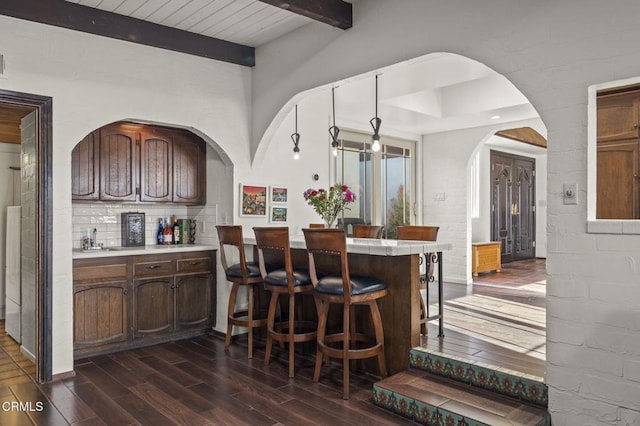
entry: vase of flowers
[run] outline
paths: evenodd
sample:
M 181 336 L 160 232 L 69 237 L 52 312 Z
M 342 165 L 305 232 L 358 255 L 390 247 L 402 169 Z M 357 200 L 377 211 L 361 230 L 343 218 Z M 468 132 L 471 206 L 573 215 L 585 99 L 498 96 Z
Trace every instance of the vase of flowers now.
M 345 209 L 347 204 L 354 202 L 356 198 L 355 194 L 351 191 L 347 185 L 337 183 L 326 190 L 321 188 L 317 190 L 311 188 L 305 191 L 303 195 L 308 204 L 312 206 L 325 223 L 327 228 L 333 228 L 340 213 Z

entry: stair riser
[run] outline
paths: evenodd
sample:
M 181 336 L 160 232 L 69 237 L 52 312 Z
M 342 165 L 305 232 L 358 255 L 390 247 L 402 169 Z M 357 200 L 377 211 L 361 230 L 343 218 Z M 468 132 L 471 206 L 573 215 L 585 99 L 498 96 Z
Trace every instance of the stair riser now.
M 416 350 L 412 350 L 410 354 L 410 365 L 415 368 L 460 382 L 521 400 L 544 408 L 548 407 L 548 387 L 543 383 L 481 366 L 459 360 L 448 358 L 431 353 Z

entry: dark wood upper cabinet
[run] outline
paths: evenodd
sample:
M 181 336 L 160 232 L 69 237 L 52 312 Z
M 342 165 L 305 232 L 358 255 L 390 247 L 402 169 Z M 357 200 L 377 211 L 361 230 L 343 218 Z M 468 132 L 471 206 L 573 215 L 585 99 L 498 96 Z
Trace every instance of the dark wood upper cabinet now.
M 138 129 L 134 126 L 123 124 L 116 124 L 100 128 L 100 200 L 111 201 L 136 201 L 136 187 L 138 166 L 137 143 L 139 139 Z
M 105 126 L 86 136 L 72 151 L 72 200 L 77 201 L 106 201 L 168 203 L 175 203 L 191 205 L 206 205 L 206 141 L 187 131 L 148 125 L 120 122 Z
M 599 93 L 597 99 L 597 164 L 596 219 L 640 219 L 640 90 L 636 87 L 630 90 L 607 93 Z
M 186 132 L 177 134 L 176 142 L 173 146 L 173 184 L 174 188 L 173 197 L 173 201 L 177 203 L 196 204 L 204 204 L 206 197 L 206 146 L 204 141 L 192 134 Z
M 618 141 L 624 139 L 631 139 L 640 137 L 640 93 L 636 92 L 629 93 L 621 93 L 599 96 L 597 102 L 597 142 Z
M 78 200 L 99 200 L 99 132 L 97 131 L 89 134 L 79 143 L 75 147 L 72 152 L 72 198 Z
M 140 150 L 141 154 L 140 173 L 140 201 L 159 202 L 172 202 L 172 162 L 173 136 L 171 133 L 154 128 L 150 126 L 146 126 L 141 137 Z

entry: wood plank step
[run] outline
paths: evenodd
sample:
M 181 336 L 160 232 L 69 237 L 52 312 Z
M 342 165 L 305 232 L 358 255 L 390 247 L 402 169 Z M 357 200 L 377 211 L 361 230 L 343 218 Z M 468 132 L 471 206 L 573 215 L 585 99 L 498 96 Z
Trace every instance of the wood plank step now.
M 487 425 L 498 426 L 505 425 L 541 426 L 550 424 L 550 417 L 546 409 L 519 401 L 478 388 L 415 369 L 409 369 L 374 384 L 374 404 L 421 424 L 432 425 Z
M 548 388 L 543 377 L 533 374 L 510 369 L 457 355 L 453 355 L 424 347 L 417 347 L 410 350 L 410 366 L 414 368 L 493 392 L 545 408 L 548 406 Z

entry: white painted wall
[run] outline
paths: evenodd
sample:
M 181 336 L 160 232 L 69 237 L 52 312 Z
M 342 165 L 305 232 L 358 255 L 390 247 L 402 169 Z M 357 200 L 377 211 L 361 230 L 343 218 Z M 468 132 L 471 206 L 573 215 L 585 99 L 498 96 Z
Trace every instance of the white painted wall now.
M 0 89 L 51 96 L 53 100 L 53 212 L 55 219 L 53 227 L 54 248 L 53 253 L 53 375 L 73 370 L 72 342 L 73 338 L 72 269 L 71 255 L 72 243 L 68 230 L 72 228 L 71 178 L 70 174 L 71 150 L 87 133 L 107 123 L 124 119 L 137 119 L 188 127 L 194 130 L 225 156 L 226 163 L 247 167 L 250 162 L 249 143 L 251 72 L 248 68 L 177 53 L 0 16 L 0 50 L 6 63 L 5 78 L 0 79 Z M 209 190 L 216 192 L 216 179 L 209 180 Z M 209 237 L 214 239 L 215 229 L 208 229 Z M 231 174 L 231 170 L 224 170 L 223 175 Z M 220 191 L 227 191 L 224 182 Z
M 640 334 L 638 302 L 640 295 L 640 235 L 594 234 L 587 232 L 587 88 L 592 84 L 640 76 L 640 29 L 636 2 L 631 0 L 604 2 L 596 0 L 525 1 L 489 0 L 478 2 L 455 0 L 445 2 L 368 0 L 354 2 L 354 27 L 343 32 L 320 25 L 309 25 L 258 49 L 253 84 L 252 152 L 264 140 L 270 140 L 273 128 L 268 127 L 283 105 L 301 91 L 434 52 L 452 52 L 475 59 L 508 78 L 528 98 L 539 113 L 548 131 L 547 232 L 547 378 L 553 423 L 564 425 L 640 424 Z M 470 245 L 470 229 L 455 235 L 445 227 L 443 237 L 454 242 L 456 251 L 460 252 Z M 563 183 L 578 183 L 578 205 L 563 205 L 561 194 Z M 465 199 L 463 192 L 445 182 L 450 199 Z M 456 155 L 439 165 L 439 171 L 448 163 L 460 167 L 467 161 Z M 464 270 L 464 264 L 450 264 L 447 273 Z M 427 208 L 430 200 L 425 190 L 425 220 L 431 220 Z M 436 147 L 444 160 L 449 157 L 443 147 Z

